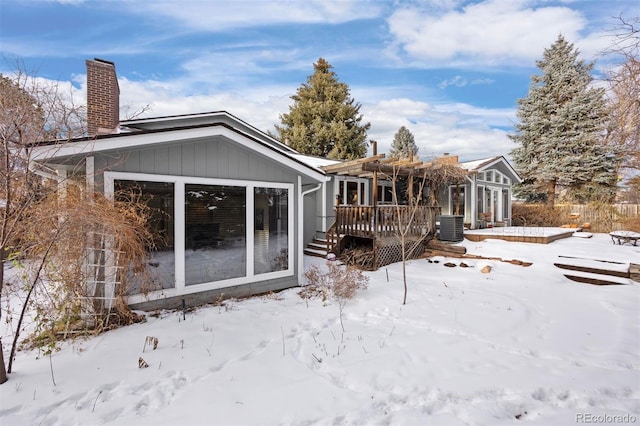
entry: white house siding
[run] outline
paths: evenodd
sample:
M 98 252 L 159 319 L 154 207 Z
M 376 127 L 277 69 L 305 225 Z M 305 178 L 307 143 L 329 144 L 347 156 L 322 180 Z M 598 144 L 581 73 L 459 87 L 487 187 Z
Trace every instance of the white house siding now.
M 162 180 L 170 180 L 176 176 L 187 178 L 212 179 L 211 183 L 215 184 L 219 180 L 232 185 L 236 182 L 241 186 L 252 182 L 261 187 L 268 187 L 271 182 L 276 185 L 290 184 L 291 200 L 291 213 L 288 218 L 292 225 L 290 233 L 305 231 L 298 221 L 297 209 L 298 203 L 298 174 L 275 160 L 261 155 L 222 137 L 213 137 L 208 139 L 170 144 L 143 149 L 135 149 L 116 155 L 112 152 L 105 155 L 96 154 L 96 170 L 109 171 L 117 176 L 124 174 L 127 180 L 147 180 L 150 176 Z M 207 285 L 178 286 L 177 292 L 173 289 L 165 290 L 165 294 L 152 294 L 148 300 L 141 297 L 129 298 L 132 306 L 142 309 L 151 309 L 158 306 L 174 306 L 181 305 L 184 298 L 186 305 L 194 305 L 213 300 L 223 294 L 227 296 L 241 296 L 272 291 L 290 287 L 298 284 L 299 253 L 298 238 L 291 234 L 289 272 L 273 278 L 256 276 L 250 277 L 244 283 L 242 278 L 228 281 L 229 285 L 224 282 Z M 319 183 L 303 176 L 302 182 L 304 189 Z M 314 228 L 314 222 L 307 220 L 304 228 Z M 247 233 L 253 228 L 253 223 L 246 223 Z M 315 199 L 311 198 L 304 203 L 315 203 Z

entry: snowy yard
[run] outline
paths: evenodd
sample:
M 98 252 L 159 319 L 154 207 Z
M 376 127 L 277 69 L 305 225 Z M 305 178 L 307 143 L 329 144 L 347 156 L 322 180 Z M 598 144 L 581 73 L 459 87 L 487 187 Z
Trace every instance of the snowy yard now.
M 545 425 L 579 424 L 593 418 L 640 422 L 640 284 L 596 286 L 569 281 L 553 264 L 560 254 L 640 263 L 640 247 L 613 245 L 608 234 L 597 234 L 592 238 L 567 238 L 548 245 L 491 240 L 463 243 L 471 254 L 532 262 L 528 267 L 492 260 L 434 258 L 438 263 L 422 259 L 409 262 L 407 271 L 409 291 L 407 305 L 402 305 L 402 270 L 399 262 L 369 274 L 370 286 L 346 306 L 343 334 L 336 304 L 302 300 L 294 289 L 263 297 L 228 301 L 222 306 L 201 308 L 193 312 L 164 312 L 158 317 L 149 316 L 147 322 L 109 332 L 95 338 L 65 343 L 51 358 L 56 385 L 52 381 L 49 357 L 39 357 L 37 352 L 19 353 L 9 381 L 0 387 L 0 422 L 3 426 L 35 424 L 214 425 L 378 425 L 486 425 L 523 423 Z M 158 337 L 158 349 L 143 351 L 146 336 Z M 306 257 L 307 266 L 325 263 L 322 259 Z M 462 261 L 471 267 L 444 267 L 446 260 L 459 265 Z M 138 369 L 139 356 L 150 366 Z M 493 267 L 490 273 L 479 272 L 485 264 Z M 5 350 L 10 340 L 4 331 Z

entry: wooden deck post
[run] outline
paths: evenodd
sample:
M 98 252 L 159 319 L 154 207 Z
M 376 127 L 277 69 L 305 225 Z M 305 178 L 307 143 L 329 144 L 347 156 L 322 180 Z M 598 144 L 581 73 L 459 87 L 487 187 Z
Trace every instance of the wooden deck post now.
M 373 218 L 372 222 L 374 235 L 377 235 L 378 231 L 377 210 L 378 184 L 377 171 L 373 171 L 373 189 L 372 194 L 373 198 L 372 202 L 373 208 Z M 376 249 L 375 238 L 372 244 L 373 248 L 373 260 L 374 268 L 377 263 L 376 254 Z M 372 140 L 372 147 L 373 155 L 376 156 L 377 154 L 377 141 Z

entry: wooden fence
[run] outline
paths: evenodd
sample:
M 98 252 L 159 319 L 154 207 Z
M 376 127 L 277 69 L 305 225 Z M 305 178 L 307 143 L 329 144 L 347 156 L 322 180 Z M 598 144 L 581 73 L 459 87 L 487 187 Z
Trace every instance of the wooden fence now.
M 592 232 L 608 232 L 625 229 L 624 221 L 630 219 L 640 217 L 640 204 L 622 204 L 600 205 L 594 205 L 556 204 L 556 209 L 559 209 L 561 213 L 568 215 L 575 213 L 581 215 L 577 220 L 578 223 L 590 223 Z

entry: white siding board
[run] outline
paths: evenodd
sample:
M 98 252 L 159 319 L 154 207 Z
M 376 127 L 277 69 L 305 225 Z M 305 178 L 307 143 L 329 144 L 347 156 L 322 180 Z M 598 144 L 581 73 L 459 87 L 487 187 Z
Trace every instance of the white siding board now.
M 182 175 L 189 176 L 195 176 L 195 149 L 193 144 L 181 144 L 182 152 Z
M 219 146 L 221 143 L 217 140 L 207 141 L 206 158 L 206 176 L 213 176 L 217 175 L 219 170 L 217 161 L 219 150 Z
M 140 168 L 140 153 L 136 151 L 124 154 L 122 165 L 120 167 L 125 171 L 138 171 Z M 118 167 L 118 165 L 115 166 Z
M 151 149 L 149 150 L 144 150 L 139 153 L 139 170 L 144 173 L 155 173 L 155 149 Z
M 207 169 L 207 142 L 200 142 L 195 144 L 194 145 L 194 176 L 205 176 Z
M 169 151 L 168 147 L 159 147 L 154 150 L 155 156 L 155 173 L 160 174 L 165 174 L 163 175 L 169 174 Z
M 170 146 L 168 149 L 169 160 L 168 169 L 168 174 L 173 175 L 183 175 L 182 158 L 182 148 L 179 144 L 178 146 Z
M 244 170 L 240 170 L 239 163 L 239 149 L 233 146 L 228 153 L 228 160 L 227 164 L 229 168 L 228 173 L 228 177 L 237 179 L 242 177 L 242 173 L 244 173 Z
M 217 172 L 220 176 L 229 177 L 230 164 L 229 163 L 229 145 L 223 142 L 218 144 L 217 154 L 215 160 L 217 167 Z
M 118 157 L 113 155 L 99 155 L 96 159 L 96 166 L 103 170 L 166 175 L 205 177 L 229 179 L 254 180 L 268 182 L 296 182 L 297 172 L 283 167 L 274 159 L 260 155 L 229 142 L 218 140 L 210 140 L 201 142 L 176 144 L 171 146 L 162 146 L 152 149 L 136 150 L 122 154 Z

